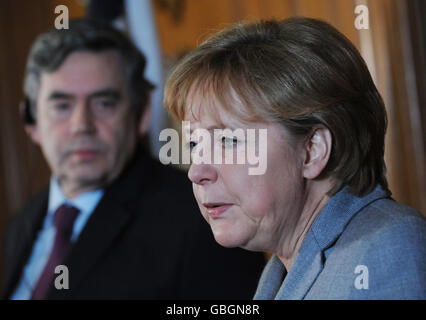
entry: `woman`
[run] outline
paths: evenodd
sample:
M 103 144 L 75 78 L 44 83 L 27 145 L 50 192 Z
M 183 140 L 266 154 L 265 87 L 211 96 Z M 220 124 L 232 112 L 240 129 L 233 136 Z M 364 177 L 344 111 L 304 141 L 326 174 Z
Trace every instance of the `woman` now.
M 385 175 L 384 142 L 386 127 L 386 114 L 383 102 L 360 55 L 352 44 L 333 27 L 322 21 L 304 18 L 294 18 L 282 21 L 266 21 L 248 24 L 238 24 L 211 37 L 182 60 L 173 71 L 166 86 L 165 104 L 169 111 L 180 119 L 190 122 L 191 155 L 199 160 L 192 163 L 188 175 L 193 184 L 193 190 L 202 214 L 210 225 L 217 242 L 224 246 L 274 253 L 261 276 L 255 299 L 425 299 L 426 266 L 426 224 L 421 214 L 391 199 Z M 247 161 L 248 151 L 262 153 L 261 158 L 266 160 L 266 170 L 261 174 L 248 174 L 250 163 L 218 161 L 227 150 L 236 157 L 242 153 Z M 255 136 L 248 131 L 267 130 L 267 140 L 256 144 Z M 216 156 L 215 161 L 206 161 L 209 152 Z M 236 128 L 248 134 L 236 136 Z

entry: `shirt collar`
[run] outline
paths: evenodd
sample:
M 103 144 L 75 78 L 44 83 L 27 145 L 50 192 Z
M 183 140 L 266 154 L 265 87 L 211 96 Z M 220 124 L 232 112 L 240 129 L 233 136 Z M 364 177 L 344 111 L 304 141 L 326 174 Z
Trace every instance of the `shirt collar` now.
M 50 182 L 49 196 L 48 205 L 48 215 L 53 215 L 56 210 L 63 204 L 68 204 L 73 206 L 80 210 L 80 212 L 92 212 L 98 203 L 98 200 L 103 196 L 103 190 L 101 189 L 85 192 L 70 200 L 66 198 L 59 184 L 58 179 L 54 176 L 52 176 Z

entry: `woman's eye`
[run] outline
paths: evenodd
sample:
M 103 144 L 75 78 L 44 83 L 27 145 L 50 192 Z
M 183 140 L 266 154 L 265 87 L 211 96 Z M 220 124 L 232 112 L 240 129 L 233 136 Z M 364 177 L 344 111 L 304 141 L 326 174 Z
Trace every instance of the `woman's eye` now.
M 222 146 L 225 147 L 233 147 L 237 145 L 238 143 L 238 139 L 235 137 L 222 137 Z
M 190 150 L 192 151 L 194 147 L 198 144 L 196 142 L 192 141 L 191 140 L 188 144 Z

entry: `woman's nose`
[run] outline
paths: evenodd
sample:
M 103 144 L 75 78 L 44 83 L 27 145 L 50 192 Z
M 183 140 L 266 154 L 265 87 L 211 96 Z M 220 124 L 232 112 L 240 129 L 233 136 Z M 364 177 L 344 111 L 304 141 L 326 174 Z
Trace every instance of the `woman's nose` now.
M 218 175 L 217 170 L 213 165 L 207 164 L 193 164 L 192 163 L 188 172 L 188 176 L 191 181 L 196 184 L 203 185 L 209 183 L 214 183 L 217 179 Z

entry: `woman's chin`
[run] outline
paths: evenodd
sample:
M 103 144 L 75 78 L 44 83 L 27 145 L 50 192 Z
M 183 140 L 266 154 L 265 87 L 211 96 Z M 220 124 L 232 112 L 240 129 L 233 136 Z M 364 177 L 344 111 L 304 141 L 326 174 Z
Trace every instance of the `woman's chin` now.
M 216 242 L 220 245 L 227 248 L 232 248 L 237 247 L 239 246 L 233 243 L 235 242 L 231 241 L 227 240 L 229 239 L 224 239 L 219 237 L 215 237 Z
M 215 239 L 217 243 L 224 247 L 229 248 L 239 247 L 245 242 L 242 240 L 235 236 L 235 234 L 230 234 L 226 232 L 221 231 L 213 230 L 213 234 Z

